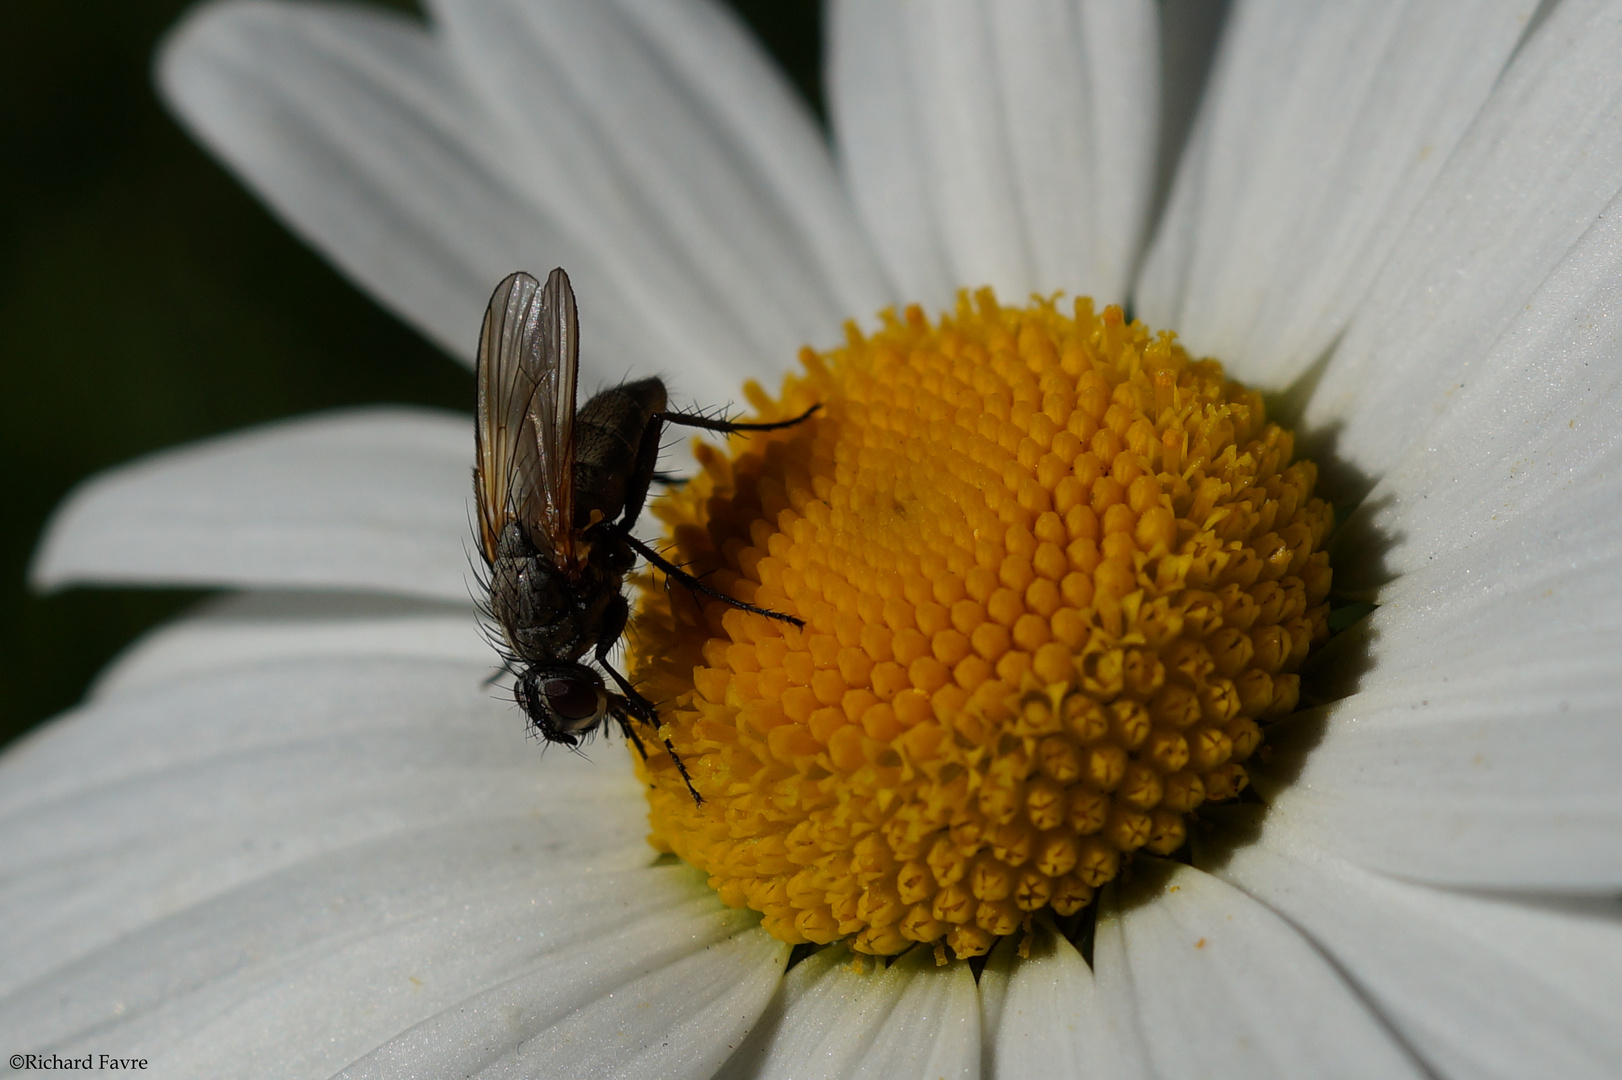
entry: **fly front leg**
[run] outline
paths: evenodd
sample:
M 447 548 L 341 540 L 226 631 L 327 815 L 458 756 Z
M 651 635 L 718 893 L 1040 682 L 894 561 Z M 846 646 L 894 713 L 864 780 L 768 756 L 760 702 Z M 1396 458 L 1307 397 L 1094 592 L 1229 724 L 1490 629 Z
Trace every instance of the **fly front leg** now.
M 609 601 L 602 615 L 600 625 L 601 634 L 595 647 L 594 653 L 597 663 L 616 682 L 625 698 L 627 711 L 637 719 L 654 727 L 658 727 L 657 709 L 609 662 L 608 654 L 622 636 L 629 618 L 629 604 L 622 595 L 614 595 Z
M 631 742 L 643 760 L 647 760 L 648 754 L 644 744 L 635 729 L 634 719 L 642 718 L 633 716 L 628 707 L 630 702 L 618 695 L 610 695 L 610 710 L 619 724 L 623 735 Z M 696 806 L 705 802 L 697 791 L 685 764 L 668 737 L 660 735 L 661 741 L 676 767 Z
M 646 750 L 631 723 L 632 719 L 648 725 L 657 734 L 660 724 L 656 707 L 635 689 L 628 679 L 608 662 L 608 654 L 614 643 L 620 639 L 629 617 L 629 606 L 623 596 L 616 596 L 604 615 L 602 627 L 606 632 L 596 645 L 595 656 L 598 663 L 620 687 L 623 696 L 611 695 L 611 706 L 624 734 L 646 761 Z M 682 759 L 667 736 L 660 735 L 661 741 L 671 758 L 696 805 L 704 801 L 697 791 Z

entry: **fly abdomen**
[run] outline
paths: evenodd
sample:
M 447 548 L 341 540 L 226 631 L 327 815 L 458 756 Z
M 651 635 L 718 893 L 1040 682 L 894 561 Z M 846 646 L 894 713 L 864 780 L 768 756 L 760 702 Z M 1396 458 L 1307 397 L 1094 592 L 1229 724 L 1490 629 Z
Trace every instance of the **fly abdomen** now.
M 583 634 L 574 613 L 575 605 L 567 581 L 550 559 L 536 550 L 515 520 L 504 527 L 496 557 L 491 564 L 490 611 L 504 631 L 509 642 L 522 658 L 563 656 Z
M 609 544 L 593 549 L 593 557 L 573 566 L 574 576 L 554 563 L 549 555 L 536 550 L 515 520 L 504 528 L 496 557 L 491 564 L 490 609 L 518 658 L 532 664 L 578 659 L 605 637 L 605 623 L 616 604 L 623 607 L 619 584 L 634 558 L 627 550 L 615 561 L 616 546 Z M 617 638 L 623 618 L 610 635 Z

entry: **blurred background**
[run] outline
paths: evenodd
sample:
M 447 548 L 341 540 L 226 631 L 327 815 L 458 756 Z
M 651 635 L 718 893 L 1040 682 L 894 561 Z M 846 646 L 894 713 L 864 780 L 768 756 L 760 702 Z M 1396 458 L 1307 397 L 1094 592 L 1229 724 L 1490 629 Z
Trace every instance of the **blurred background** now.
M 76 483 L 99 470 L 169 445 L 312 410 L 379 401 L 471 409 L 472 375 L 385 313 L 289 234 L 175 125 L 156 98 L 149 75 L 153 49 L 187 5 L 183 0 L 26 0 L 7 5 L 7 27 L 0 43 L 0 326 L 0 703 L 0 745 L 78 701 L 96 672 L 136 636 L 206 595 L 195 591 L 74 589 L 43 597 L 28 592 L 25 572 L 40 532 L 52 510 Z M 818 0 L 731 0 L 820 113 Z

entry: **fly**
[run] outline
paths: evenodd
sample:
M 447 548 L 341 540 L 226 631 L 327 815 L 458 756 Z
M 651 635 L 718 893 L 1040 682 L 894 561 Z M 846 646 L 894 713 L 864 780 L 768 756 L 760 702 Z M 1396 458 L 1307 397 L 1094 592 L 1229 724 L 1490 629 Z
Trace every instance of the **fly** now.
M 658 730 L 657 709 L 609 662 L 608 655 L 623 633 L 631 612 L 622 585 L 639 556 L 688 589 L 747 611 L 800 627 L 802 620 L 736 600 L 680 569 L 630 533 L 655 477 L 662 430 L 667 423 L 727 433 L 777 430 L 805 421 L 819 406 L 787 421 L 737 424 L 668 410 L 665 385 L 651 377 L 604 390 L 576 409 L 579 343 L 577 307 L 568 277 L 561 268 L 553 270 L 544 286 L 529 273 L 512 273 L 494 291 L 483 322 L 477 355 L 476 450 L 474 477 L 479 540 L 489 582 L 488 612 L 504 636 L 504 666 L 515 675 L 514 695 L 535 731 L 548 742 L 575 745 L 611 715 L 645 758 L 636 722 Z M 665 744 L 695 801 L 702 801 L 668 738 Z

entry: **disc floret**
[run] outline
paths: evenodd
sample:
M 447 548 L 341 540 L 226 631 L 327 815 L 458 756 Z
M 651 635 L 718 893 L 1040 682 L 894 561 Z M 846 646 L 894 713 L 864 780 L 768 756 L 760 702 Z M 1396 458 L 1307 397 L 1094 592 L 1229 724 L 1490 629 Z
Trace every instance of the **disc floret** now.
M 746 388 L 763 420 L 789 418 L 820 402 L 821 412 L 801 427 L 700 452 L 701 474 L 658 506 L 678 559 L 736 598 L 805 620 L 799 629 L 644 579 L 630 662 L 705 801 L 695 805 L 667 753 L 646 761 L 653 843 L 704 870 L 725 902 L 762 911 L 767 930 L 791 944 L 849 939 L 857 951 L 889 956 L 915 943 L 943 943 L 960 956 L 976 956 L 1044 910 L 1072 915 L 1139 850 L 1168 855 L 1184 844 L 1191 812 L 1241 792 L 1266 723 L 1296 707 L 1299 664 L 1327 632 L 1329 506 L 1312 496 L 1315 466 L 1293 459 L 1293 436 L 1266 420 L 1261 397 L 1226 379 L 1216 361 L 1191 360 L 1174 338 L 1079 298 L 1067 316 L 1054 299 L 1004 308 L 984 289 L 933 324 L 914 306 L 869 337 L 848 325 L 846 346 L 821 355 L 806 350 L 778 400 Z

